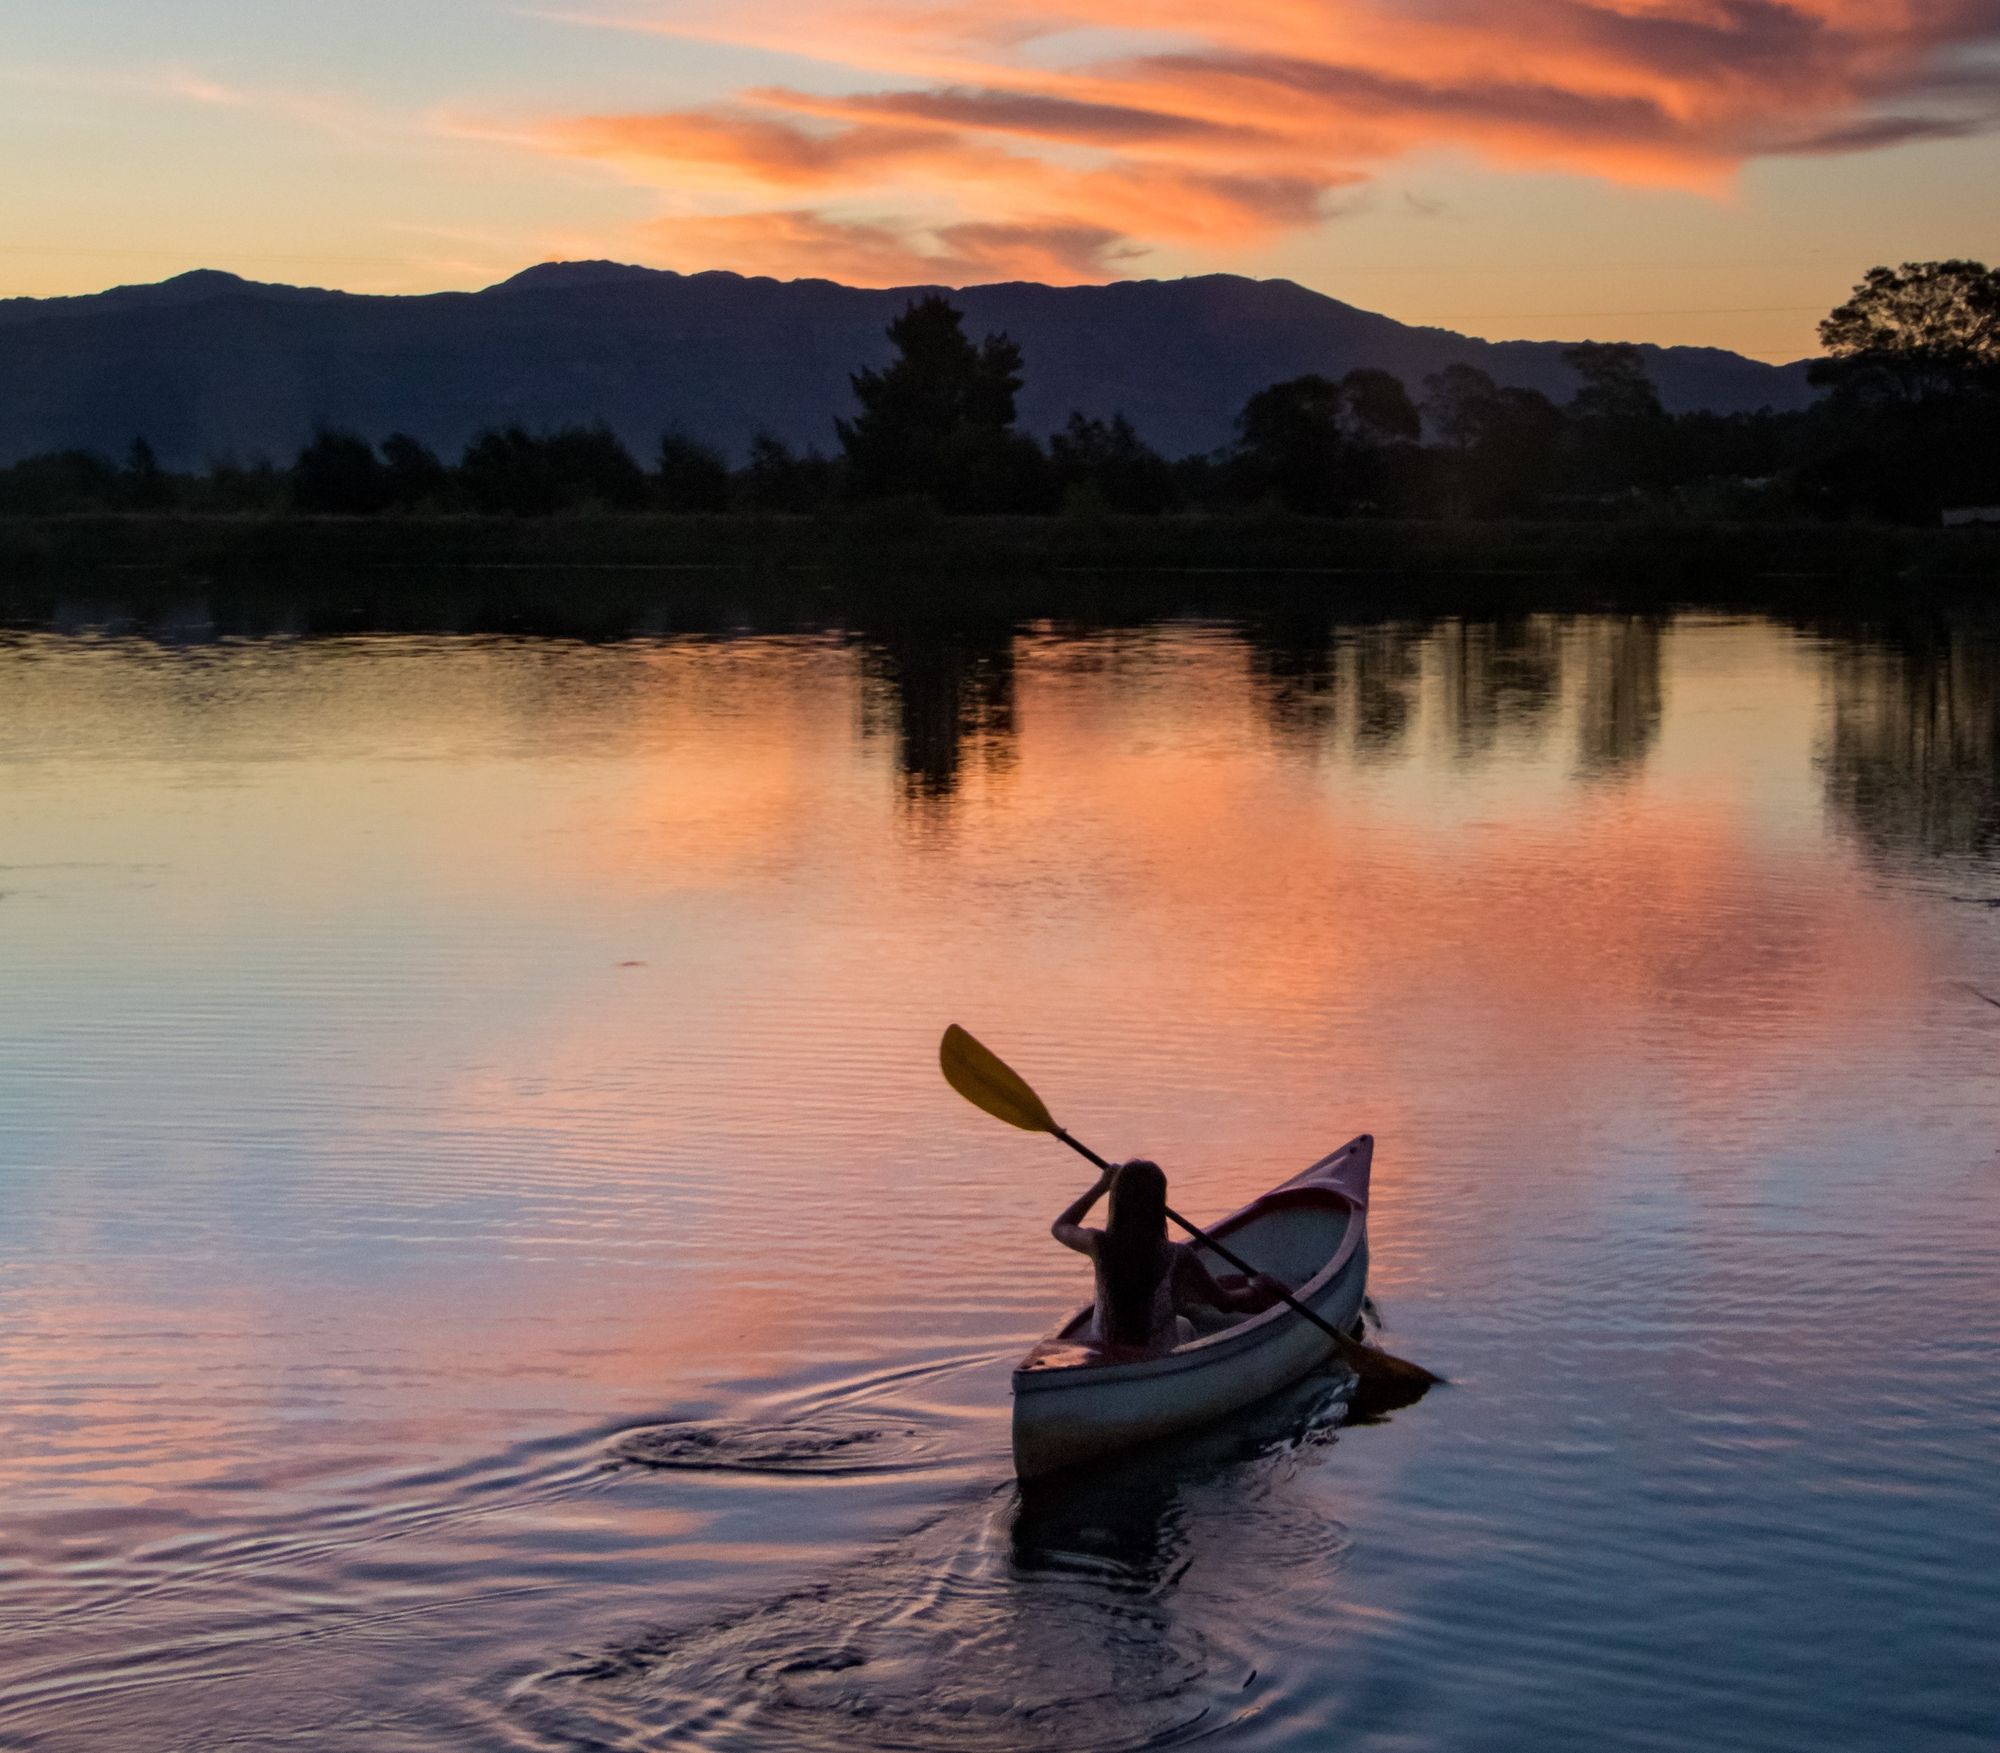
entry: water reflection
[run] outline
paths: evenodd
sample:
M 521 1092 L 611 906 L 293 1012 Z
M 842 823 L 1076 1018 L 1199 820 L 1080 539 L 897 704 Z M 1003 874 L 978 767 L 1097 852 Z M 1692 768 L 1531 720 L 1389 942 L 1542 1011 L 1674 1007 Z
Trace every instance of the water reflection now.
M 1413 722 L 1424 653 L 1435 634 L 1423 623 L 1395 620 L 1358 624 L 1343 622 L 1329 605 L 1310 610 L 1298 608 L 1259 616 L 1243 624 L 1242 637 L 1251 655 L 1251 679 L 1280 735 L 1299 744 L 1336 745 L 1362 759 L 1380 758 L 1396 751 Z
M 1664 707 L 1661 616 L 1537 616 L 1492 620 L 1343 622 L 1330 605 L 1289 604 L 1250 617 L 1234 631 L 1248 657 L 1249 687 L 1280 739 L 1303 750 L 1375 764 L 1408 753 L 1407 742 L 1426 711 L 1443 745 L 1462 763 L 1488 762 L 1509 737 L 1532 751 L 1566 708 L 1574 714 L 1578 770 L 1588 776 L 1628 775 L 1643 765 L 1659 734 Z M 1015 759 L 1022 635 L 1008 622 L 961 624 L 905 623 L 861 637 L 864 731 L 893 740 L 906 797 L 932 805 L 948 803 L 969 774 L 1003 772 Z
M 1337 625 L 1331 612 L 1323 607 L 1295 607 L 1258 616 L 1245 624 L 1241 634 L 1250 652 L 1252 683 L 1260 691 L 1274 725 L 1283 735 L 1313 741 L 1330 729 L 1345 691 L 1338 676 Z
M 1241 631 L 1251 657 L 1251 677 L 1277 730 L 1287 741 L 1333 749 L 1354 760 L 1378 761 L 1401 752 L 1427 697 L 1443 744 L 1461 762 L 1488 761 L 1509 735 L 1532 750 L 1568 704 L 1575 713 L 1578 769 L 1587 776 L 1613 776 L 1642 767 L 1658 736 L 1663 716 L 1662 641 L 1668 622 L 1660 616 L 1533 616 L 1491 621 L 1342 623 L 1330 610 L 1296 610 L 1254 618 Z
M 1237 1715 L 1271 1710 L 1282 1684 L 1266 1673 L 1276 1652 L 1323 1635 L 1325 1600 L 1337 1590 L 1349 1533 L 1316 1499 L 1301 1471 L 1329 1451 L 1344 1408 L 1344 1377 L 1313 1377 L 1226 1427 L 1157 1448 L 1079 1480 L 1053 1480 L 955 1509 L 839 1573 L 704 1624 L 652 1631 L 512 1686 L 501 1709 L 544 1746 L 661 1744 L 821 1753 L 856 1746 L 1014 1751 L 1051 1744 L 1077 1750 L 1157 1747 L 1209 1736 Z
M 905 794 L 914 800 L 942 800 L 957 788 L 969 763 L 988 771 L 1002 771 L 1012 760 L 1015 732 L 1015 631 L 1010 621 L 907 624 L 862 636 L 863 731 L 893 736 Z
M 1830 714 L 1821 760 L 1830 804 L 1877 852 L 1961 859 L 1987 856 L 2000 842 L 2000 670 L 1992 628 L 1977 623 L 1924 621 L 1872 638 L 1834 637 L 1828 659 Z
M 1593 618 L 1576 633 L 1584 674 L 1578 737 L 1578 767 L 1583 774 L 1596 777 L 1618 776 L 1644 763 L 1659 734 L 1664 706 L 1662 675 L 1662 618 L 1633 616 Z
M 0 653 L 0 1396 L 12 1414 L 0 1473 L 0 1741 L 10 1745 L 295 1744 L 386 1753 L 450 1746 L 1122 1746 L 1245 1726 L 1232 1752 L 1356 1744 L 1605 1747 L 1667 1711 L 1688 1745 L 1864 1748 L 1884 1697 L 1921 1694 L 1944 1747 L 1990 1720 L 1996 1362 L 1993 1016 L 1940 974 L 2000 993 L 1993 916 L 1948 898 L 1995 891 L 1993 643 L 1975 622 L 1883 636 L 1745 618 L 1345 621 L 1317 611 L 1272 625 L 1209 615 L 1050 632 L 1024 612 L 964 632 L 881 621 L 787 637 L 123 639 L 34 636 Z M 1161 1154 L 1194 1213 L 1217 1212 L 1365 1125 L 1384 1139 L 1371 1272 L 1400 1318 L 1389 1342 L 1465 1383 L 1379 1430 L 1303 1431 L 1020 1500 L 1006 1484 L 1006 1363 L 1082 1290 L 1045 1226 L 1073 1185 L 1062 1163 L 965 1111 L 935 1076 L 936 1027 L 977 1019 L 1106 1147 Z M 1854 1331 L 1898 1356 L 1899 1377 L 1856 1389 Z M 1886 884 L 1852 849 L 1856 835 L 1939 880 Z
M 1355 704 L 1353 742 L 1355 755 L 1363 760 L 1383 757 L 1399 746 L 1411 722 L 1421 666 L 1422 633 L 1410 627 L 1392 624 L 1357 630 L 1346 644 Z
M 1463 760 L 1490 755 L 1503 733 L 1519 733 L 1531 744 L 1541 734 L 1560 697 L 1564 671 L 1565 644 L 1561 619 L 1550 616 L 1531 616 L 1517 619 L 1486 622 L 1451 621 L 1439 630 L 1435 643 L 1438 666 L 1437 701 L 1441 731 L 1448 746 Z

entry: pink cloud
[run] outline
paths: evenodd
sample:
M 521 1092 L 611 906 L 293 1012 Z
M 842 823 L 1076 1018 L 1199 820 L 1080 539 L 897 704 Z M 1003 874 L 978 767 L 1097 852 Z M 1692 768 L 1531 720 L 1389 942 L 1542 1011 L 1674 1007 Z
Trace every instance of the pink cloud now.
M 973 198 L 971 214 L 933 220 L 923 227 L 939 236 L 1140 236 L 1225 244 L 1257 240 L 1317 218 L 1326 190 L 1352 177 L 1339 172 L 1248 174 L 1168 157 L 1112 154 L 1082 168 L 1062 164 L 1033 152 L 993 145 L 976 131 L 943 129 L 930 123 L 838 123 L 719 111 L 585 117 L 550 125 L 537 136 L 549 150 L 610 163 L 626 174 L 680 192 L 694 187 L 753 195 L 845 197 L 887 189 L 937 202 Z M 877 228 L 863 222 L 845 227 L 857 237 L 871 237 Z M 1093 248 L 1099 274 L 1110 258 Z M 768 210 L 735 217 L 770 219 Z M 984 260 L 983 246 L 966 259 Z
M 641 27 L 817 57 L 880 81 L 880 89 L 829 94 L 765 85 L 699 109 L 572 118 L 543 125 L 531 137 L 545 151 L 604 163 L 659 188 L 679 210 L 651 228 L 652 241 L 701 239 L 725 252 L 704 262 L 850 277 L 948 279 L 995 273 L 1102 278 L 1154 245 L 1194 246 L 1221 255 L 1324 220 L 1336 196 L 1406 154 L 1444 146 L 1494 163 L 1711 192 L 1756 157 L 1867 151 L 1985 131 L 2000 123 L 2000 78 L 1978 52 L 2000 46 L 2000 0 L 1434 0 L 1416 9 L 1403 0 L 1069 0 L 1062 9 L 898 6 L 878 0 L 761 0 L 745 9 Z M 1130 45 L 1125 54 L 1063 59 L 1059 49 L 1080 34 Z M 736 212 L 686 210 L 733 200 Z
M 1090 283 L 1111 277 L 1121 252 L 1132 248 L 1115 231 L 1081 225 L 1026 225 L 968 222 L 928 229 L 877 221 L 844 220 L 811 210 L 783 210 L 654 220 L 644 228 L 644 240 L 666 265 L 694 271 L 725 262 L 745 273 L 793 276 L 808 268 L 812 275 L 858 285 L 964 284 L 976 281 L 1027 279 L 1054 284 Z
M 642 177 L 660 172 L 677 177 L 712 173 L 716 180 L 774 190 L 849 188 L 918 160 L 953 162 L 965 157 L 958 137 L 947 131 L 858 126 L 814 132 L 786 120 L 716 111 L 582 117 L 551 127 L 543 136 L 554 150 L 615 163 Z
M 1108 102 L 1092 102 L 1045 92 L 982 88 L 947 88 L 824 97 L 774 87 L 747 92 L 751 100 L 799 113 L 838 118 L 879 119 L 910 125 L 946 126 L 973 133 L 991 133 L 1089 146 L 1118 147 L 1198 140 L 1267 144 L 1270 138 L 1260 130 L 1215 122 L 1199 117 Z

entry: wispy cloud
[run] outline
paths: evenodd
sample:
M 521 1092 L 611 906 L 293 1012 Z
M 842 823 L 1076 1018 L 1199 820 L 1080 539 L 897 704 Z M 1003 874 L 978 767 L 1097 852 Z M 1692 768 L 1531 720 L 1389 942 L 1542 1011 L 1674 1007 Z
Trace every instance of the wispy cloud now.
M 642 235 L 654 255 L 667 265 L 691 271 L 726 263 L 744 272 L 785 277 L 810 276 L 871 285 L 952 284 L 1020 278 L 1063 285 L 1107 279 L 1132 247 L 1114 230 L 1083 225 L 1039 225 L 967 222 L 930 227 L 902 222 L 837 218 L 807 209 L 661 219 L 644 226 Z
M 237 112 L 332 135 L 349 144 L 368 147 L 405 146 L 426 136 L 428 130 L 415 119 L 376 107 L 342 93 L 228 79 L 195 66 L 170 65 L 125 68 L 17 67 L 0 72 L 0 81 L 31 88 Z
M 822 273 L 877 282 L 1033 272 L 1066 279 L 1106 276 L 1163 243 L 1227 254 L 1324 220 L 1345 192 L 1406 155 L 1446 146 L 1503 167 L 1556 170 L 1635 184 L 1717 192 L 1757 157 L 1862 152 L 1983 132 L 2000 124 L 2000 79 L 1982 54 L 2000 46 L 2000 0 L 1424 0 L 1065 0 L 972 8 L 874 0 L 753 0 L 704 13 L 559 15 L 576 24 L 696 38 L 826 63 L 837 91 L 766 83 L 705 107 L 563 117 L 510 126 L 514 138 L 547 154 L 602 165 L 660 190 L 668 210 L 646 233 L 655 247 L 770 272 Z

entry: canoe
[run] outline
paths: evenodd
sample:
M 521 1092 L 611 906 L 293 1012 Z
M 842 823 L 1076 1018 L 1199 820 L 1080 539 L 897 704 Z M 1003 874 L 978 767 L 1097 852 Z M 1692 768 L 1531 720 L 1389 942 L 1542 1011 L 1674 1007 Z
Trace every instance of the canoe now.
M 1110 1358 L 1087 1340 L 1093 1308 L 1087 1304 L 1032 1349 L 1013 1373 L 1013 1452 L 1017 1476 L 1026 1481 L 1216 1420 L 1295 1381 L 1324 1361 L 1334 1347 L 1329 1337 L 1286 1305 L 1280 1304 L 1155 1356 Z M 1365 1218 L 1373 1138 L 1364 1134 L 1210 1227 L 1209 1231 L 1254 1268 L 1275 1275 L 1302 1302 L 1339 1330 L 1349 1330 L 1360 1316 L 1367 1265 Z M 1234 1269 L 1205 1253 L 1204 1262 L 1220 1274 Z

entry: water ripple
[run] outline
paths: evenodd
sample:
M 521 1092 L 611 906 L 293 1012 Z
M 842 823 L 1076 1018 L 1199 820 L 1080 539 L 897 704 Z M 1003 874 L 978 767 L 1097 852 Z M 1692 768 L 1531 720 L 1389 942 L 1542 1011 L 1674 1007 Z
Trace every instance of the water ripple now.
M 643 1427 L 623 1433 L 611 1446 L 611 1455 L 622 1462 L 654 1470 L 843 1477 L 906 1471 L 936 1458 L 936 1436 L 913 1423 L 885 1422 L 864 1419 L 846 1428 L 829 1422 L 811 1428 L 797 1424 L 748 1425 L 727 1421 L 679 1421 Z
M 808 1585 L 692 1625 L 656 1629 L 528 1675 L 507 1690 L 505 1713 L 536 1744 L 552 1747 L 654 1745 L 812 1753 L 838 1748 L 1007 1750 L 1144 1748 L 1184 1743 L 1256 1700 L 1259 1710 L 1271 1706 L 1273 1657 L 1311 1628 L 1338 1582 L 1349 1534 L 1302 1482 L 1299 1471 L 1327 1451 L 1344 1408 L 1345 1380 L 1318 1377 L 1263 1409 L 1254 1420 L 1152 1453 L 1084 1480 L 987 1495 Z M 783 1466 L 827 1432 L 778 1441 Z M 717 1444 L 752 1452 L 773 1433 L 740 1432 Z

